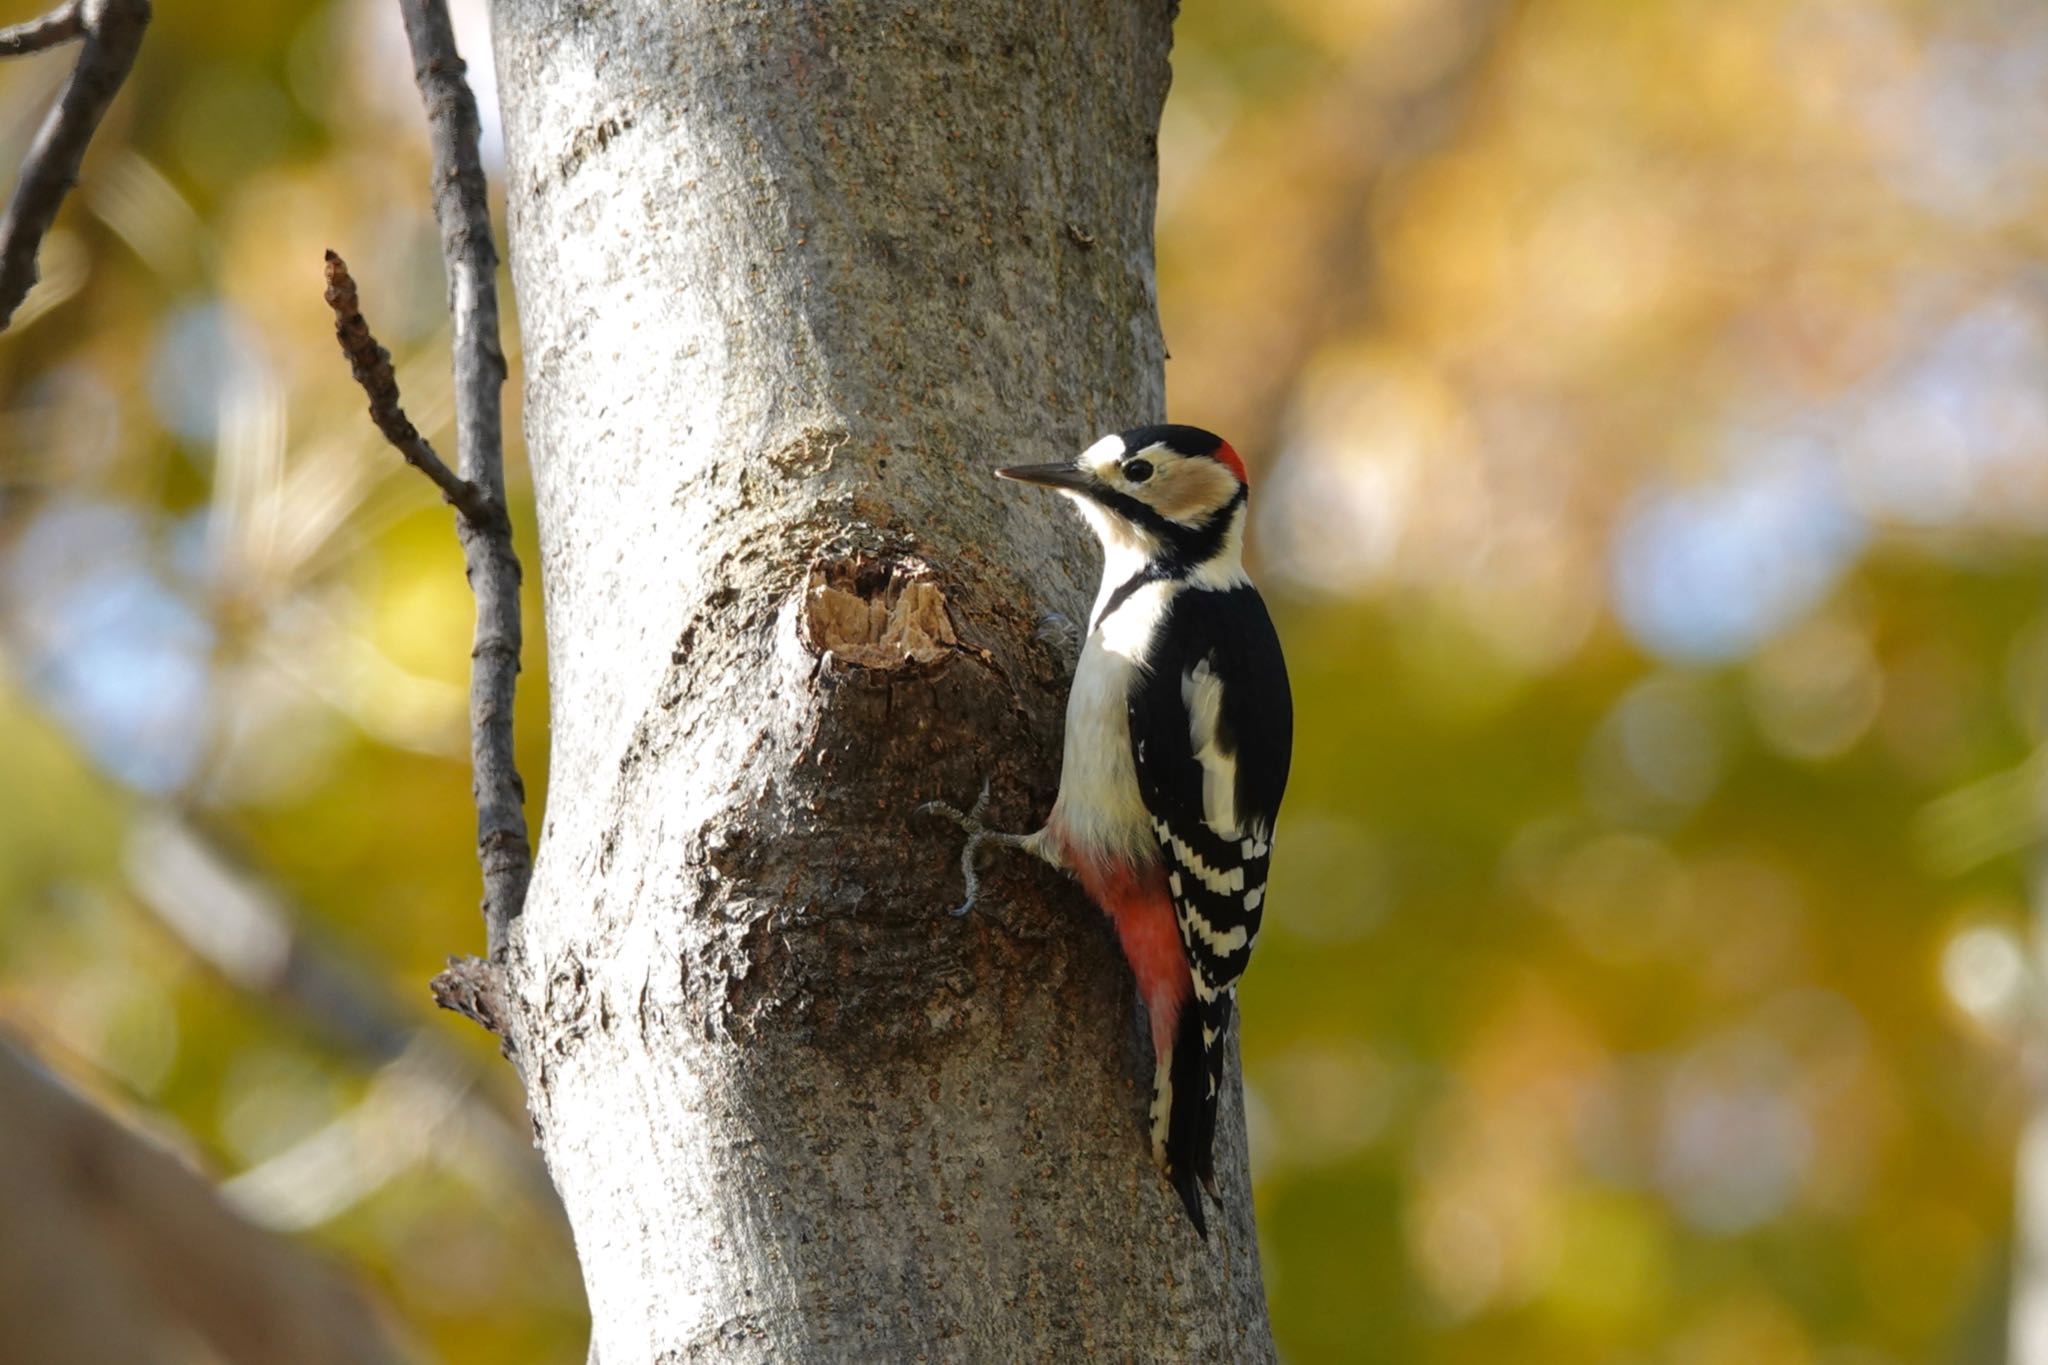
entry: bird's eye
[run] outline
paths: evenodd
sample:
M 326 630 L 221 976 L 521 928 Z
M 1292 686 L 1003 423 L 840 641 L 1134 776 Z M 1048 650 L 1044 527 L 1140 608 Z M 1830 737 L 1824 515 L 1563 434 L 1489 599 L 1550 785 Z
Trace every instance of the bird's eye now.
M 1134 483 L 1143 483 L 1153 474 L 1153 464 L 1143 459 L 1133 459 L 1122 466 L 1122 473 L 1127 480 Z

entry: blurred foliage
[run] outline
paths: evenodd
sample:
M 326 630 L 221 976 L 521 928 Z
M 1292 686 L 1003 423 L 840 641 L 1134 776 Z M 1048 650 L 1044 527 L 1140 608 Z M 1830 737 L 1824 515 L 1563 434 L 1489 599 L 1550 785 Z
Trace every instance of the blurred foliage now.
M 1244 988 L 1246 1061 L 1269 1289 L 1282 1350 L 1293 1360 L 1860 1365 L 2000 1357 L 2023 1068 L 2040 1008 L 2028 910 L 2048 718 L 2047 387 L 2048 12 L 2025 0 L 1254 0 L 1184 7 L 1161 149 L 1160 280 L 1175 416 L 1229 432 L 1255 465 L 1255 554 L 1290 648 L 1302 735 L 1261 961 Z M 176 1124 L 253 1209 L 346 1257 L 436 1354 L 458 1360 L 576 1360 L 581 1294 L 565 1233 L 531 1181 L 512 1080 L 475 1031 L 426 1018 L 420 982 L 479 938 L 462 717 L 470 611 L 447 515 L 375 440 L 335 353 L 318 283 L 322 248 L 349 256 L 422 428 L 448 439 L 442 297 L 418 108 L 389 6 L 161 5 L 143 57 L 44 256 L 44 281 L 0 349 L 0 1017 L 64 1065 Z M 332 995 L 236 984 L 266 941 L 260 914 L 224 947 L 151 900 L 138 869 L 176 820 L 352 990 L 464 1049 L 468 1101 L 426 1134 L 378 1133 L 376 1092 L 407 1066 L 351 1033 Z M 336 1133 L 388 1159 L 336 1163 L 320 1210 L 278 1207 L 257 1176 Z M 58 54 L 0 67 L 0 166 L 15 166 L 62 69 Z M 544 791 L 545 684 L 536 648 L 521 693 L 522 768 Z M 459 6 L 463 37 L 491 106 L 482 5 Z

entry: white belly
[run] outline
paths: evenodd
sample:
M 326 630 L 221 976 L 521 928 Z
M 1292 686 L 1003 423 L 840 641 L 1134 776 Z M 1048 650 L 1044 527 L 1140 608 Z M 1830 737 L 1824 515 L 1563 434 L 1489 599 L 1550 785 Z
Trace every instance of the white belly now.
M 1127 706 L 1139 665 L 1176 583 L 1155 583 L 1134 592 L 1101 626 L 1091 631 L 1077 666 L 1068 703 L 1059 796 L 1050 822 L 1060 839 L 1075 851 L 1142 862 L 1158 857 L 1156 838 L 1137 781 L 1131 747 Z

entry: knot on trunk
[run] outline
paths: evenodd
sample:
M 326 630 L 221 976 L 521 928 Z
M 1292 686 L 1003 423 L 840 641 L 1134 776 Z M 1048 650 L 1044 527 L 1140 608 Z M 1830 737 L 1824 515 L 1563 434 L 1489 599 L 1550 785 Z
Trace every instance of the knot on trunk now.
M 917 558 L 891 559 L 857 554 L 846 558 L 819 558 L 810 566 L 800 620 L 803 643 L 814 653 L 869 669 L 894 670 L 939 663 L 958 647 L 944 595 L 933 578 L 931 567 Z

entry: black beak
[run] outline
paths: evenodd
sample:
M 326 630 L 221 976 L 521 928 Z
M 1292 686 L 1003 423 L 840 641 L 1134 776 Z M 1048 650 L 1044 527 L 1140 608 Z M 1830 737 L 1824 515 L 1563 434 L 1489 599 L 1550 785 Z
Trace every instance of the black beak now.
M 1093 482 L 1093 475 L 1071 463 L 1055 463 L 1002 468 L 996 471 L 997 477 L 1051 488 L 1078 491 L 1088 488 Z

